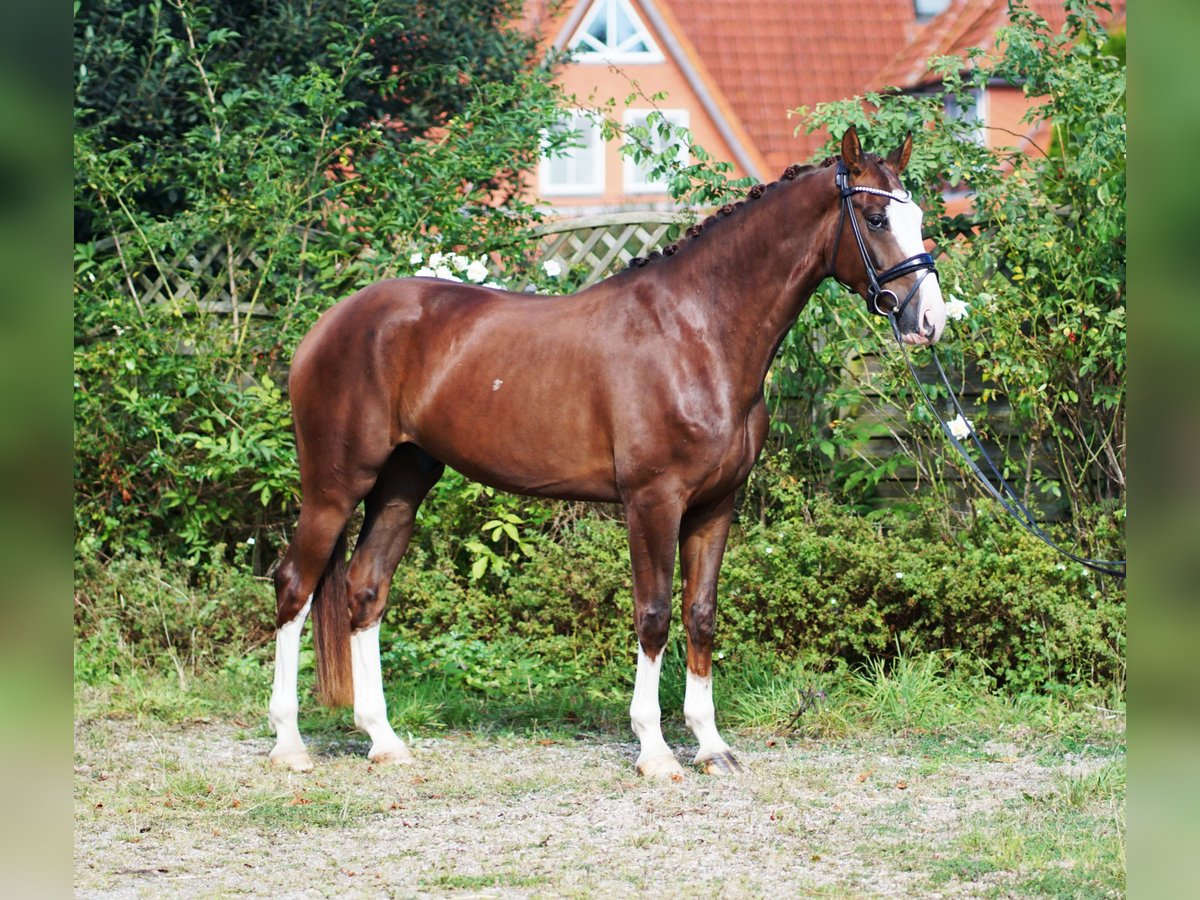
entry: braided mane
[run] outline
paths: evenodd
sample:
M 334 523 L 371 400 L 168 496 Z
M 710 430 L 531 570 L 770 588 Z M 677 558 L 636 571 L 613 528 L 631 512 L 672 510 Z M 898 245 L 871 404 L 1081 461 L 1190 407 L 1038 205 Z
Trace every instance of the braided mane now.
M 693 241 L 711 226 L 734 215 L 749 201 L 758 200 L 770 191 L 776 190 L 784 182 L 793 181 L 801 175 L 819 168 L 825 168 L 835 163 L 840 157 L 827 157 L 818 164 L 794 164 L 787 167 L 777 181 L 767 184 L 759 183 L 748 189 L 745 199 L 723 205 L 703 221 L 689 227 L 680 239 L 643 257 L 634 257 L 628 263 L 629 268 L 642 267 L 655 260 L 674 255 L 683 243 Z M 882 162 L 882 158 L 872 154 L 863 154 L 876 163 Z

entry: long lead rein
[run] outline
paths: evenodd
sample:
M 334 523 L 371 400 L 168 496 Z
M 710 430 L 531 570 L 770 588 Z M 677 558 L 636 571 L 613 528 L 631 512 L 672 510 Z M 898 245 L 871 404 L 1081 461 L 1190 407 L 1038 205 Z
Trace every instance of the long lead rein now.
M 905 362 L 921 397 L 951 443 L 958 451 L 981 486 L 1013 516 L 1019 525 L 1062 555 L 1102 574 L 1122 578 L 1126 576 L 1126 560 L 1102 560 L 1086 558 L 1065 549 L 1051 539 L 1036 521 L 1028 508 L 1019 498 L 986 451 L 960 405 L 938 356 L 931 345 L 929 349 L 943 383 L 958 415 L 966 427 L 973 443 L 1001 486 L 1001 491 L 970 457 L 965 447 L 953 433 L 926 392 L 918 376 L 906 346 L 902 341 L 895 315 L 888 314 L 888 319 L 893 333 L 903 353 Z

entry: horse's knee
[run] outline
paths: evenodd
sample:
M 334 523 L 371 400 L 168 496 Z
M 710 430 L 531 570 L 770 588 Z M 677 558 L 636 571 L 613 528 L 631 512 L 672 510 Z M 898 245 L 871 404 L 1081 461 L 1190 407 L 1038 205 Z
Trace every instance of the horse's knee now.
M 701 646 L 711 646 L 715 633 L 715 604 L 697 601 L 692 603 L 685 618 L 685 627 L 690 641 Z
M 356 632 L 376 624 L 382 617 L 386 604 L 387 598 L 385 593 L 374 588 L 365 587 L 352 592 L 350 601 L 351 623 L 351 630 Z
M 638 611 L 636 626 L 638 637 L 642 647 L 651 658 L 656 658 L 667 642 L 671 614 L 670 603 L 669 599 L 647 604 Z

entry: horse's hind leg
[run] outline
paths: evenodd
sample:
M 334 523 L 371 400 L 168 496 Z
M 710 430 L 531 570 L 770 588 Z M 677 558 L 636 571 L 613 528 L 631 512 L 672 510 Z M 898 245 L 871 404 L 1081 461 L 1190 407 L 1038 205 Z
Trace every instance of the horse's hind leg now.
M 688 648 L 684 709 L 685 721 L 698 739 L 699 749 L 694 762 L 710 775 L 739 773 L 742 768 L 717 730 L 713 700 L 711 667 L 717 593 L 717 579 L 734 510 L 734 494 L 712 506 L 689 512 L 682 520 L 680 540 L 683 589 L 682 608 Z
M 277 620 L 275 673 L 269 709 L 269 721 L 278 738 L 270 754 L 271 763 L 300 771 L 310 771 L 314 766 L 298 730 L 298 675 L 301 635 L 312 601 L 312 595 L 334 552 L 354 504 L 348 503 L 319 506 L 314 500 L 303 505 L 293 539 L 275 575 L 277 602 Z
M 354 689 L 354 724 L 371 737 L 368 759 L 378 764 L 411 762 L 412 758 L 405 744 L 395 733 L 388 719 L 382 681 L 379 640 L 380 624 L 394 572 L 409 543 L 418 506 L 443 472 L 443 465 L 413 445 L 405 444 L 395 449 L 380 474 L 375 486 L 366 498 L 364 525 L 350 563 L 348 589 L 351 612 L 351 659 Z

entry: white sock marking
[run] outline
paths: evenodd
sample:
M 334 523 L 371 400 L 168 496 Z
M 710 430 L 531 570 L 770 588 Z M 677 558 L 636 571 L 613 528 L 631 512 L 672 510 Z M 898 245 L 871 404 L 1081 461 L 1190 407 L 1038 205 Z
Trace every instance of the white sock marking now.
M 659 700 L 659 684 L 663 655 L 661 651 L 653 662 L 644 651 L 639 643 L 635 684 L 630 710 L 630 715 L 632 727 L 641 744 L 639 763 L 652 758 L 672 754 L 661 733 L 661 714 Z
M 728 744 L 721 738 L 715 723 L 715 710 L 712 693 L 712 677 L 700 677 L 688 670 L 686 674 L 686 685 L 684 705 L 684 714 L 687 725 L 692 730 L 699 742 L 699 750 L 696 757 L 697 762 L 714 757 L 729 750 Z
M 354 695 L 354 721 L 356 726 L 370 736 L 372 745 L 368 754 L 369 759 L 381 754 L 409 755 L 404 743 L 395 733 L 388 719 L 382 681 L 382 674 L 379 645 L 380 625 L 371 626 L 351 635 L 351 654 Z
M 300 643 L 304 625 L 310 609 L 312 599 L 311 595 L 295 619 L 277 629 L 275 671 L 272 694 L 268 711 L 270 724 L 277 736 L 276 746 L 271 753 L 272 758 L 283 754 L 306 752 L 298 727 L 298 675 Z

